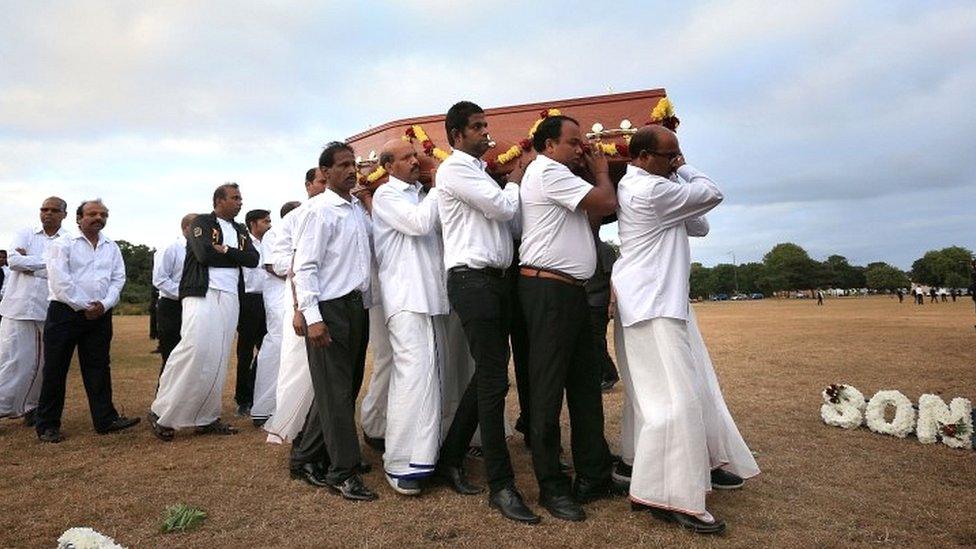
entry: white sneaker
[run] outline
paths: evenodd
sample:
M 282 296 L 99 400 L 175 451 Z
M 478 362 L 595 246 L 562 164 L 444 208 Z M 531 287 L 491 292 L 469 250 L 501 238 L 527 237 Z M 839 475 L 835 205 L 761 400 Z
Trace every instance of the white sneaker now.
M 388 474 L 385 474 L 388 484 L 399 494 L 410 496 L 415 496 L 420 494 L 421 490 L 419 481 L 415 479 L 399 478 L 395 478 Z

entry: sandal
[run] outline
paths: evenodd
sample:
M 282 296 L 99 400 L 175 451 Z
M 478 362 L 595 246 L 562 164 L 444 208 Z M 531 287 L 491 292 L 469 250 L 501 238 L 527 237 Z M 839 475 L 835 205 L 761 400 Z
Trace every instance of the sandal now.
M 219 418 L 210 424 L 203 426 L 196 427 L 196 434 L 207 434 L 230 435 L 237 434 L 238 430 L 230 424 L 222 422 Z
M 163 426 L 158 423 L 159 417 L 152 412 L 148 412 L 147 419 L 155 436 L 159 439 L 165 442 L 169 442 L 173 440 L 175 433 L 175 429 Z

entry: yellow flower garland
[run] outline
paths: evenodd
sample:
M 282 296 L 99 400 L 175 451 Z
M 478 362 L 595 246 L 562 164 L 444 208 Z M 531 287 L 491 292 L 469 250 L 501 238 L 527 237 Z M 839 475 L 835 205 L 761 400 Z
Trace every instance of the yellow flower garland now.
M 667 97 L 662 97 L 652 111 L 651 116 L 651 122 L 659 122 L 663 120 L 674 116 L 674 109 L 673 105 Z

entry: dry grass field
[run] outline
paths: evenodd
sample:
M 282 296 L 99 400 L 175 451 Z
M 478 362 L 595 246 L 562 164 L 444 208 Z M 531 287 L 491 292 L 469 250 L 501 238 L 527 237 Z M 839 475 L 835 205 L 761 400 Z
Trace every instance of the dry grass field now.
M 68 526 L 91 526 L 130 547 L 561 546 L 701 545 L 706 546 L 976 546 L 976 453 L 874 434 L 865 428 L 852 432 L 824 425 L 819 418 L 820 389 L 833 381 L 853 384 L 868 396 L 882 389 L 899 389 L 914 402 L 928 392 L 976 399 L 976 321 L 971 300 L 917 306 L 885 297 L 830 300 L 821 308 L 808 300 L 706 303 L 695 306 L 730 407 L 746 440 L 757 454 L 763 473 L 739 491 L 712 493 L 708 506 L 731 526 L 723 538 L 702 539 L 632 511 L 624 498 L 587 505 L 588 521 L 570 524 L 544 515 L 542 525 L 513 524 L 488 509 L 485 497 L 463 497 L 437 486 L 417 500 L 397 496 L 374 468 L 365 481 L 380 493 L 380 501 L 358 505 L 288 478 L 285 447 L 266 445 L 260 432 L 232 414 L 233 373 L 228 379 L 224 412 L 243 432 L 235 437 L 180 435 L 169 445 L 154 439 L 144 422 L 130 432 L 97 437 L 92 430 L 78 369 L 72 368 L 63 428 L 68 440 L 58 445 L 43 445 L 17 421 L 0 421 L 0 547 L 50 547 Z M 151 354 L 145 317 L 118 317 L 113 350 L 115 403 L 125 415 L 144 416 L 153 394 L 159 358 Z M 210 515 L 199 529 L 188 533 L 160 534 L 164 507 L 181 502 L 202 508 Z M 538 496 L 527 451 L 519 438 L 510 441 L 519 486 L 532 505 Z M 620 385 L 605 397 L 608 441 L 616 449 L 622 392 Z M 509 395 L 509 412 L 514 419 L 518 406 L 513 390 Z M 377 466 L 381 457 L 367 448 L 365 457 Z M 470 465 L 476 480 L 482 481 L 480 463 Z

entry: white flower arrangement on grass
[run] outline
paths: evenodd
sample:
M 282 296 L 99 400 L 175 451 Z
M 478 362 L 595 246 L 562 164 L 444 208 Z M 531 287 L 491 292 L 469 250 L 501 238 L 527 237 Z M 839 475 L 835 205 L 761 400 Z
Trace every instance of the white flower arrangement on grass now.
M 116 543 L 115 540 L 88 527 L 73 527 L 64 532 L 58 539 L 58 549 L 125 549 L 125 547 Z
M 821 391 L 824 402 L 821 408 L 821 417 L 826 424 L 847 429 L 857 429 L 862 423 L 866 404 L 863 394 L 851 385 L 833 384 Z
M 915 428 L 916 413 L 911 401 L 901 392 L 893 390 L 880 391 L 873 396 L 868 403 L 865 412 L 866 425 L 873 431 L 881 434 L 887 434 L 902 438 L 913 432 Z M 891 422 L 885 421 L 885 411 L 890 406 L 894 406 L 896 410 L 894 417 Z
M 972 448 L 973 426 L 972 405 L 969 400 L 959 397 L 952 399 L 948 407 L 940 396 L 929 394 L 924 394 L 919 397 L 919 414 L 917 426 L 917 437 L 921 443 L 930 444 L 937 442 L 937 438 L 941 437 L 943 443 L 953 448 Z

